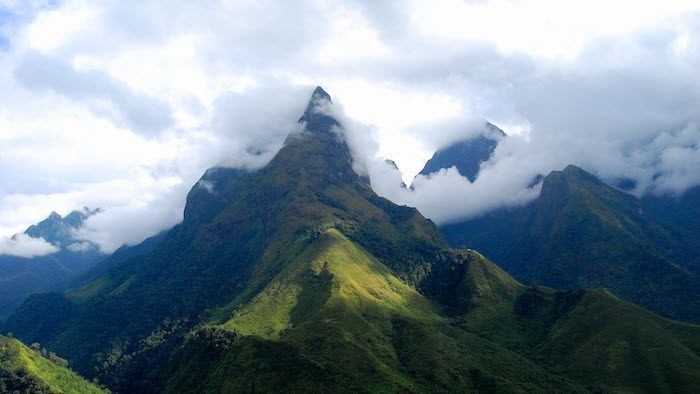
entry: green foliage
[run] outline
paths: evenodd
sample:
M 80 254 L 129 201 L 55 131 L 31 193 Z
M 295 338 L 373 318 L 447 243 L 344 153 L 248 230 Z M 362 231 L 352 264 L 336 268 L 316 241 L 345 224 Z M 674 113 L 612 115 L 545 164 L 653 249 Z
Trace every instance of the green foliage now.
M 259 294 L 236 310 L 220 329 L 205 327 L 190 336 L 163 376 L 168 376 L 167 390 L 189 391 L 195 388 L 205 391 L 235 390 L 312 391 L 352 392 L 363 391 L 379 392 L 416 391 L 420 392 L 552 390 L 576 391 L 582 389 L 567 379 L 551 375 L 531 362 L 495 344 L 453 327 L 440 315 L 438 307 L 394 277 L 389 269 L 333 227 L 303 243 L 297 258 L 275 277 Z M 508 371 L 499 376 L 493 370 Z M 223 336 L 225 346 L 217 345 Z M 261 381 L 260 375 L 271 377 Z
M 212 168 L 189 193 L 183 223 L 170 230 L 156 247 L 107 268 L 104 274 L 66 296 L 45 293 L 27 302 L 4 326 L 26 342 L 39 341 L 89 378 L 97 377 L 116 392 L 583 392 L 588 389 L 693 388 L 693 355 L 698 353 L 697 326 L 686 326 L 648 314 L 643 318 L 631 312 L 630 318 L 649 330 L 652 323 L 662 328 L 643 337 L 641 346 L 630 327 L 605 321 L 615 317 L 615 309 L 603 312 L 584 306 L 587 294 L 538 287 L 526 288 L 474 250 L 450 250 L 434 224 L 414 210 L 377 197 L 352 169 L 347 146 L 332 129 L 336 120 L 315 111 L 313 99 L 304 119 L 310 131 L 292 137 L 266 167 L 255 171 Z M 643 359 L 655 362 L 675 362 L 670 354 L 649 346 L 655 346 L 652 335 L 665 335 L 681 344 L 671 350 L 684 352 L 677 363 L 642 387 L 614 380 L 614 373 L 635 364 L 628 351 L 658 352 L 659 356 Z M 610 345 L 582 350 L 596 330 L 615 340 Z M 610 370 L 586 362 L 610 353 Z M 621 301 L 600 297 L 600 311 Z M 575 329 L 589 320 L 597 322 L 579 333 Z M 602 387 L 590 377 L 600 374 Z M 315 99 L 326 99 L 320 90 Z
M 441 227 L 451 245 L 466 245 L 479 250 L 523 283 L 537 283 L 560 289 L 569 289 L 577 287 L 606 287 L 620 297 L 668 317 L 696 323 L 700 322 L 700 274 L 691 270 L 698 256 L 687 248 L 695 242 L 683 242 L 683 238 L 670 233 L 643 212 L 641 203 L 633 196 L 612 189 L 581 169 L 569 165 L 566 170 L 552 173 L 545 178 L 540 197 L 534 202 L 524 207 L 496 212 L 484 217 Z
M 40 346 L 36 344 L 36 349 L 32 350 L 15 339 L 0 336 L 0 392 L 39 393 L 99 393 L 104 391 L 86 381 L 73 372 L 66 368 L 66 360 L 59 358 L 52 352 L 48 352 L 49 360 L 43 357 L 40 350 Z M 43 349 L 44 354 L 47 349 Z

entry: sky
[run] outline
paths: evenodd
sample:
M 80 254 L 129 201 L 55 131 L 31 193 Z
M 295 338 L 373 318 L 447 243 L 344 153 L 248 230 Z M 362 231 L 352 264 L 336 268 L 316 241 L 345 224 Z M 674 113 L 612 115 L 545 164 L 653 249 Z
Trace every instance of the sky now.
M 540 192 L 530 184 L 534 176 L 576 164 L 611 183 L 632 179 L 634 194 L 682 192 L 700 181 L 700 1 L 511 1 L 461 0 L 405 1 L 356 0 L 338 1 L 158 1 L 0 0 L 0 253 L 35 255 L 55 250 L 25 237 L 9 238 L 56 211 L 62 215 L 85 206 L 104 210 L 90 218 L 77 236 L 96 243 L 107 253 L 124 243 L 136 243 L 181 221 L 187 192 L 208 167 L 220 165 L 260 168 L 273 156 L 293 130 L 315 86 L 320 85 L 334 98 L 334 112 L 344 125 L 358 171 L 370 174 L 374 191 L 398 203 L 414 206 L 438 224 L 473 217 L 495 208 L 528 203 Z M 508 133 L 473 184 L 452 169 L 413 179 L 436 149 L 478 133 L 484 118 Z M 383 160 L 394 159 L 400 173 Z M 401 182 L 414 185 L 412 191 L 401 187 Z

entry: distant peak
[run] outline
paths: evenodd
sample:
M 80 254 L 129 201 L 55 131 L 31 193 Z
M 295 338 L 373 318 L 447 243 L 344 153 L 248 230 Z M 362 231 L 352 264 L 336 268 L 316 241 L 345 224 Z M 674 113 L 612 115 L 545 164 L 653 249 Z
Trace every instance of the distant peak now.
M 305 121 L 309 118 L 317 114 L 320 106 L 327 103 L 332 105 L 332 101 L 330 95 L 319 86 L 317 86 L 312 95 L 308 103 L 304 113 L 300 121 Z
M 49 216 L 49 219 L 56 220 L 62 220 L 62 216 L 54 211 L 53 210 Z
M 579 185 L 585 184 L 592 185 L 603 185 L 603 183 L 594 175 L 579 167 L 572 165 L 568 165 L 563 171 L 553 171 L 545 177 L 543 185 L 543 194 L 547 189 L 558 188 L 554 185 L 564 185 L 562 184 Z
M 308 131 L 322 133 L 330 133 L 332 128 L 335 126 L 340 126 L 337 120 L 327 114 L 325 110 L 326 106 L 332 104 L 331 96 L 318 85 L 314 91 L 303 115 L 299 120 L 299 122 L 306 122 L 306 128 Z
M 585 171 L 579 167 L 569 164 L 563 171 L 566 173 L 579 173 Z
M 332 102 L 330 95 L 320 86 L 317 86 L 312 95 L 311 101 L 320 100 L 327 100 L 331 102 Z

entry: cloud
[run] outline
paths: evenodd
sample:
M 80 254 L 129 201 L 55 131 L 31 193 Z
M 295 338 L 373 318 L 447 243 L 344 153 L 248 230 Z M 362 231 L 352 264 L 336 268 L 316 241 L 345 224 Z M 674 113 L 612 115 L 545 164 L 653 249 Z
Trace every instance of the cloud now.
M 134 184 L 126 181 L 102 185 L 102 190 L 92 190 L 95 206 L 105 207 L 98 213 L 87 218 L 82 227 L 75 232 L 74 237 L 97 244 L 103 252 L 110 253 L 124 244 L 133 245 L 158 232 L 169 229 L 181 221 L 183 217 L 183 209 L 187 193 L 200 174 L 191 174 L 186 183 L 182 178 L 156 178 L 144 173 L 138 183 Z M 110 188 L 114 194 L 111 198 L 111 202 L 103 197 Z
M 85 252 L 89 250 L 92 246 L 93 244 L 89 242 L 85 241 L 84 242 L 80 242 L 74 243 L 71 244 L 66 247 L 67 249 L 73 252 Z
M 156 135 L 173 125 L 170 107 L 167 101 L 155 98 L 142 93 L 135 92 L 124 83 L 99 70 L 77 70 L 60 59 L 47 56 L 35 51 L 31 51 L 24 54 L 18 64 L 15 73 L 16 78 L 28 88 L 36 90 L 50 90 L 74 100 L 85 102 L 94 114 L 108 118 L 117 126 L 127 128 L 140 134 L 149 135 Z
M 217 158 L 217 165 L 233 167 L 258 168 L 267 164 L 282 146 L 286 137 L 300 127 L 298 120 L 303 113 L 314 87 L 307 85 L 298 85 L 278 80 L 272 79 L 264 81 L 260 87 L 251 87 L 240 92 L 230 91 L 219 96 L 213 104 L 212 117 L 208 127 L 219 142 L 210 154 Z
M 47 242 L 43 239 L 30 237 L 28 235 L 20 233 L 6 240 L 0 242 L 0 255 L 4 254 L 18 257 L 31 258 L 42 256 L 57 252 L 59 251 L 59 248 Z
M 526 202 L 537 192 L 527 187 L 533 177 L 575 163 L 611 182 L 632 177 L 635 194 L 681 190 L 698 182 L 698 116 L 700 105 L 700 15 L 694 2 L 611 4 L 599 1 L 553 6 L 551 2 L 465 2 L 453 0 L 401 3 L 352 0 L 341 2 L 211 2 L 204 6 L 185 1 L 148 1 L 126 9 L 120 1 L 89 2 L 66 0 L 58 3 L 3 1 L 10 17 L 0 30 L 10 43 L 0 60 L 0 227 L 0 232 L 10 235 L 56 211 L 64 214 L 84 205 L 105 208 L 104 217 L 94 218 L 87 236 L 108 249 L 172 226 L 181 218 L 186 194 L 205 169 L 216 164 L 254 168 L 264 165 L 280 148 L 287 133 L 294 130 L 313 87 L 322 84 L 345 114 L 343 120 L 357 171 L 371 175 L 374 189 L 397 202 L 415 206 L 440 222 L 476 214 L 495 207 Z M 409 183 L 436 149 L 471 134 L 473 120 L 485 118 L 511 134 L 499 147 L 474 184 L 465 183 L 449 170 L 418 181 L 413 193 L 401 188 L 401 178 Z M 385 163 L 386 158 L 395 160 L 402 174 Z

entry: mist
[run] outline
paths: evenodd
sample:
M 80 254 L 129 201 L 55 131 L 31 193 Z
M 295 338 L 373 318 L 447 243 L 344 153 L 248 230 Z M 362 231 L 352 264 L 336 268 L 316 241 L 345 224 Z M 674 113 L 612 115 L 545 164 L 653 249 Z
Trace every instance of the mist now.
M 41 238 L 34 238 L 22 233 L 14 236 L 6 240 L 0 241 L 0 255 L 7 255 L 28 258 L 32 258 L 47 255 L 53 253 L 58 252 L 59 248 L 47 242 Z

